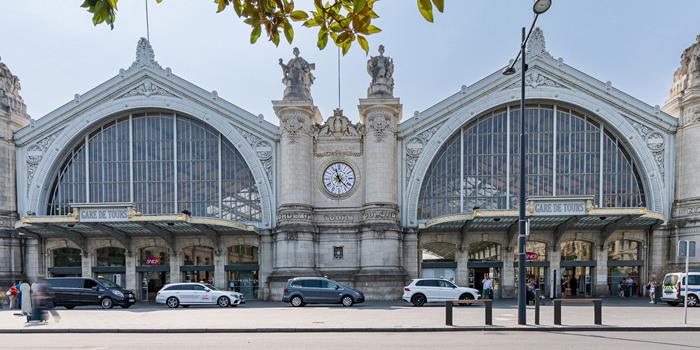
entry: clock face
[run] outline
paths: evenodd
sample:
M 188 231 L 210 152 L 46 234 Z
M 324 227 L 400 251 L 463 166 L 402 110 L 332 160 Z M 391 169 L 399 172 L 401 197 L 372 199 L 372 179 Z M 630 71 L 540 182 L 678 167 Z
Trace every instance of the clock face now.
M 324 172 L 323 177 L 323 183 L 325 188 L 333 195 L 340 196 L 348 193 L 354 186 L 356 177 L 352 168 L 346 164 L 339 161 L 328 166 Z

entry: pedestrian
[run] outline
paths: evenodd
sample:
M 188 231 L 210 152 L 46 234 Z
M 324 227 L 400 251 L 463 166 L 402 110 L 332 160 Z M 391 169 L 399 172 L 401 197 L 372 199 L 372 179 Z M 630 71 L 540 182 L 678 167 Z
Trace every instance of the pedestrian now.
M 32 284 L 32 304 L 33 306 L 31 314 L 28 318 L 28 321 L 43 322 L 48 322 L 48 313 L 50 313 L 56 323 L 60 322 L 60 316 L 55 309 L 54 299 L 55 295 L 52 288 L 46 281 L 42 279 Z
M 577 294 L 577 291 L 578 285 L 576 277 L 574 273 L 572 272 L 569 279 L 569 287 L 571 291 L 571 295 L 574 296 L 578 295 Z
M 630 274 L 628 275 L 625 281 L 626 292 L 626 296 L 630 297 L 634 295 L 633 294 L 634 281 Z
M 18 281 L 15 283 L 15 287 L 17 291 L 16 306 L 17 309 L 21 309 L 22 301 L 21 287 L 21 283 L 22 282 Z
M 624 286 L 624 282 L 621 278 L 618 284 L 618 295 L 620 298 L 624 298 L 625 296 Z
M 482 281 L 482 295 L 484 298 L 493 299 L 493 282 L 488 274 Z
M 10 310 L 17 308 L 17 302 L 18 290 L 15 285 L 16 284 L 11 284 L 10 287 L 6 293 L 6 294 L 9 298 L 9 306 Z
M 652 278 L 651 278 L 647 285 L 648 292 L 650 300 L 650 304 L 656 304 L 656 281 Z

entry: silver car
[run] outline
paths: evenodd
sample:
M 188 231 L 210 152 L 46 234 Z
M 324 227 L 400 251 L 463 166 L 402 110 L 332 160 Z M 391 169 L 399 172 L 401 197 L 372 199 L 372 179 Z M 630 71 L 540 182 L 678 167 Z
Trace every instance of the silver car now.
M 179 306 L 188 307 L 191 305 L 201 305 L 214 304 L 223 307 L 234 307 L 246 301 L 241 293 L 230 291 L 222 291 L 209 284 L 199 283 L 173 283 L 165 285 L 157 294 L 156 299 L 156 304 L 165 304 L 171 308 L 176 308 Z

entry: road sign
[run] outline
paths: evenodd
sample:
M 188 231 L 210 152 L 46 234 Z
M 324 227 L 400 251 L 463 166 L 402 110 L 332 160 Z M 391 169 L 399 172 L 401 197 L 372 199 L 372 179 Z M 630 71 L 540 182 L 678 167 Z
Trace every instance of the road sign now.
M 696 242 L 694 241 L 678 241 L 677 246 L 678 257 L 695 257 L 695 250 Z

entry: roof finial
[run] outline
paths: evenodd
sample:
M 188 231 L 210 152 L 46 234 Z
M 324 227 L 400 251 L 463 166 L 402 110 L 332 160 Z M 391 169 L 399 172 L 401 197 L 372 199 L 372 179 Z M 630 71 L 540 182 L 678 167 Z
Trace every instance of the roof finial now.
M 138 42 L 136 52 L 136 58 L 132 65 L 131 65 L 130 69 L 144 67 L 161 68 L 159 64 L 155 60 L 154 51 L 150 43 L 147 39 L 142 37 Z
M 527 54 L 533 56 L 552 57 L 546 49 L 546 44 L 544 34 L 542 30 L 537 26 L 533 31 L 528 41 L 527 50 Z

